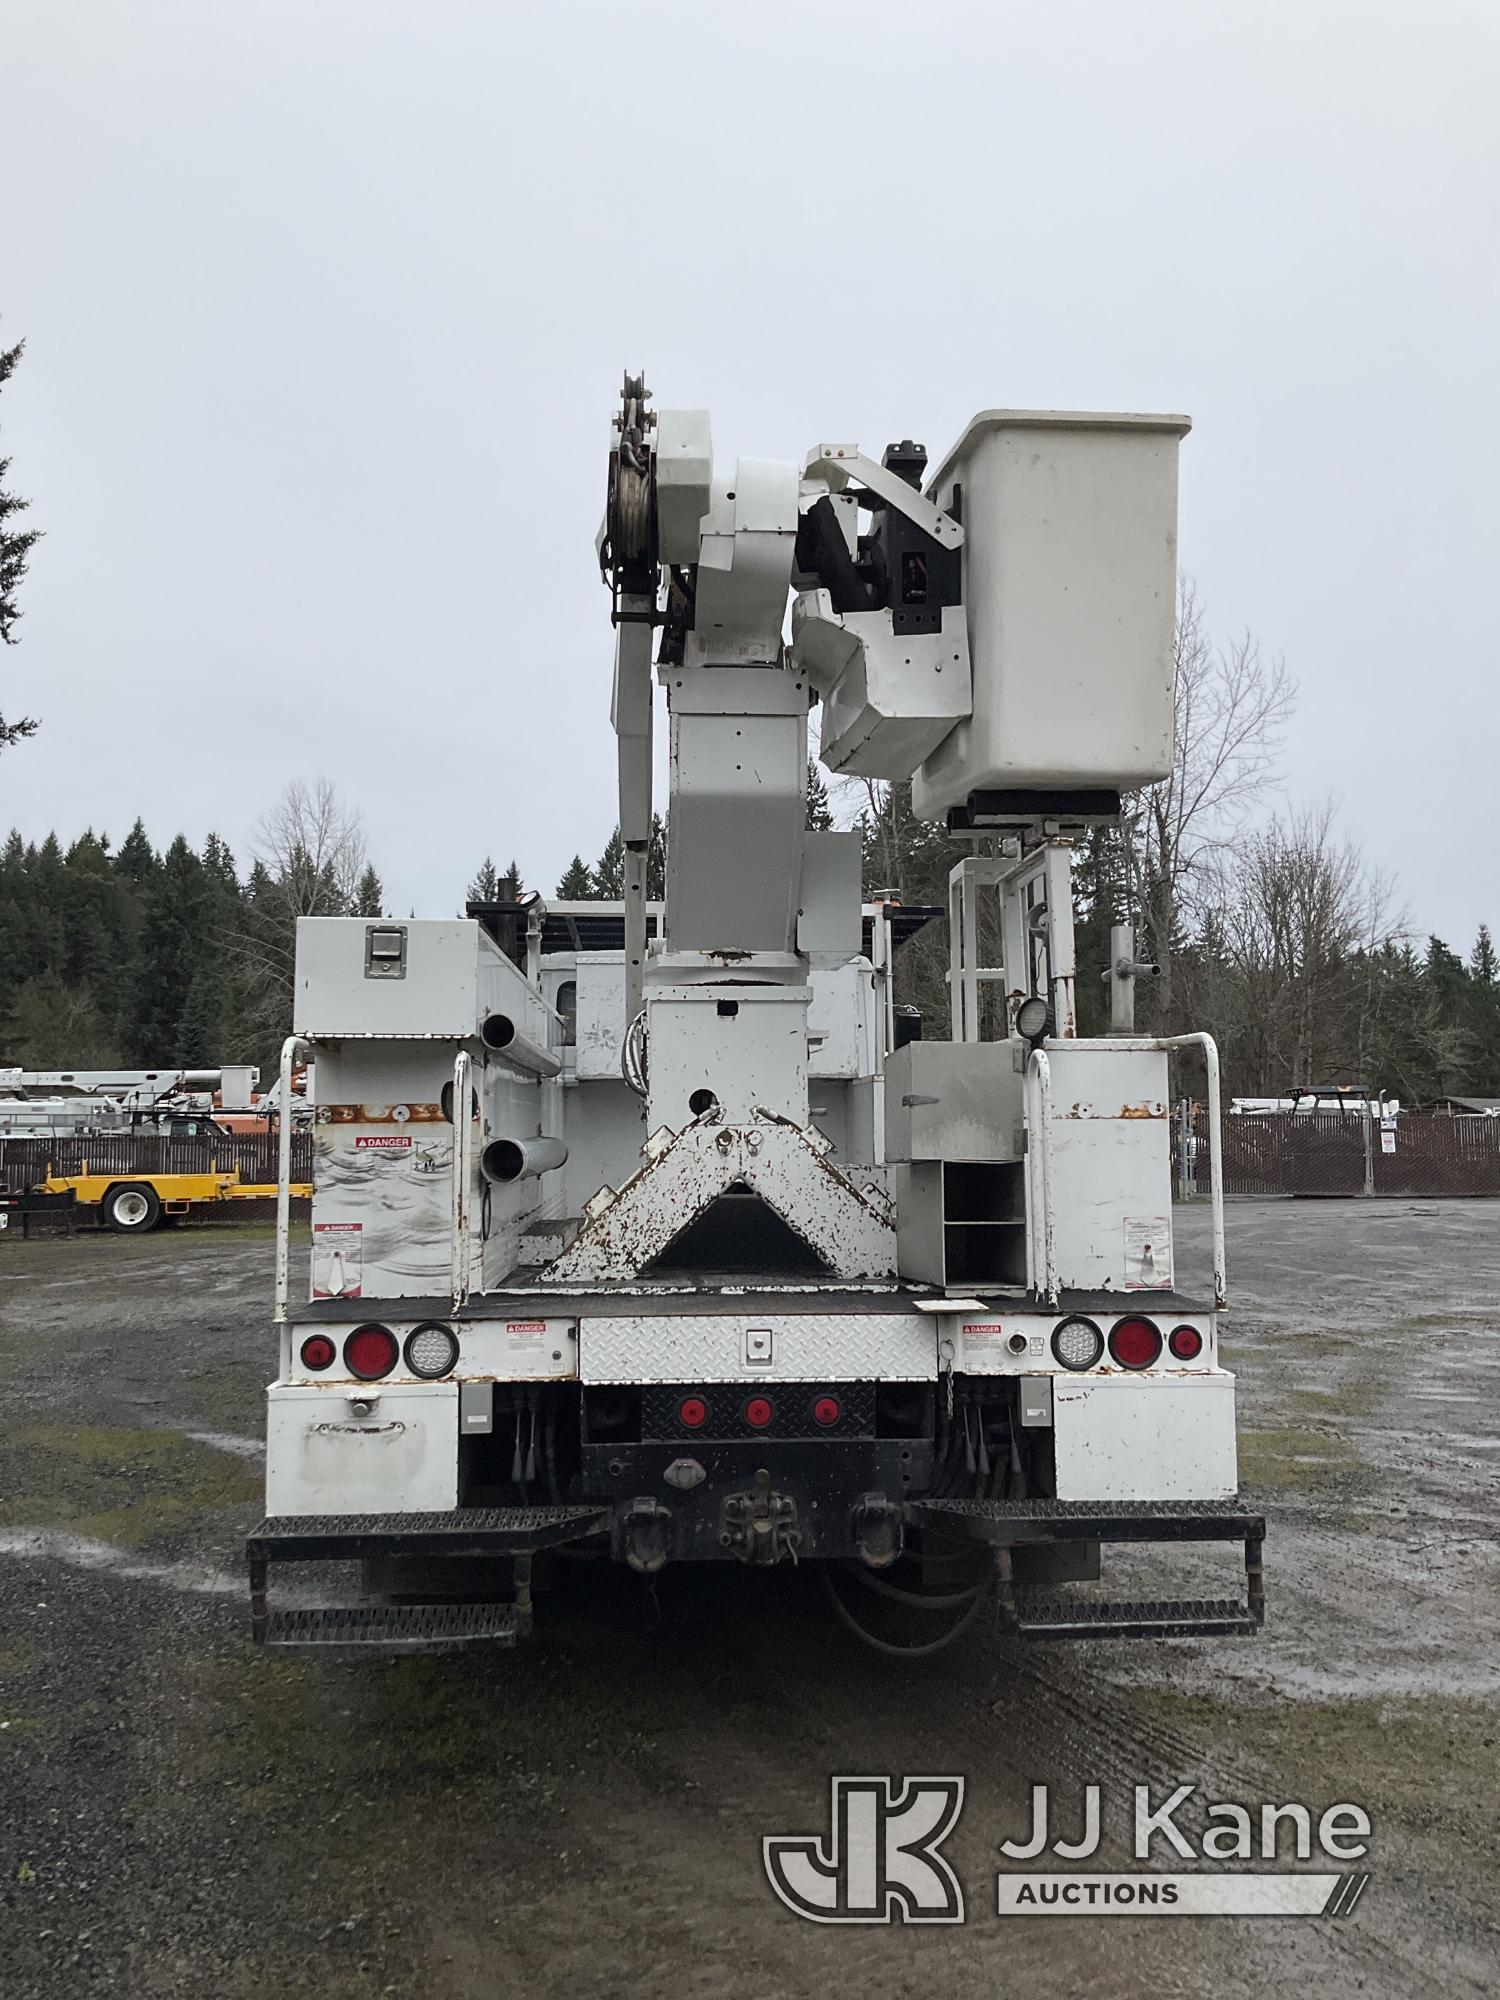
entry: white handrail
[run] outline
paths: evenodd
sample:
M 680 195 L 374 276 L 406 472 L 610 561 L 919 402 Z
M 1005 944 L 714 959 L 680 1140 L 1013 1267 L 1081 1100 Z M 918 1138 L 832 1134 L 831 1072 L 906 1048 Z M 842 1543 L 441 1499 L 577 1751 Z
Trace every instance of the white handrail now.
M 1035 1205 L 1031 1204 L 1033 1282 L 1045 1304 L 1055 1305 L 1058 1299 L 1059 1281 L 1056 1263 L 1055 1227 L 1053 1204 L 1053 1177 L 1050 1061 L 1042 1048 L 1033 1048 L 1028 1061 L 1027 1080 L 1036 1082 L 1037 1116 L 1035 1122 L 1028 1117 L 1028 1129 L 1037 1132 L 1041 1195 L 1041 1239 L 1037 1243 Z M 1033 1149 L 1028 1144 L 1028 1159 Z
M 1093 1051 L 1157 1052 L 1192 1046 L 1203 1050 L 1207 1079 L 1215 1308 L 1223 1310 L 1227 1302 L 1227 1274 L 1225 1240 L 1220 1071 L 1219 1056 L 1214 1038 L 1204 1031 L 1171 1036 L 1114 1036 L 1095 1038 L 1076 1038 L 1058 1043 L 1057 1047 Z
M 472 1059 L 466 1050 L 460 1050 L 455 1059 L 452 1092 L 452 1113 L 454 1133 L 452 1172 L 452 1218 L 450 1256 L 450 1283 L 453 1313 L 460 1311 L 468 1296 L 470 1267 L 470 1207 L 472 1176 L 472 1139 L 471 1092 Z
M 290 1177 L 291 1173 L 292 1106 L 291 1079 L 298 1054 L 308 1051 L 309 1045 L 301 1036 L 293 1034 L 284 1040 L 280 1058 L 278 1165 L 276 1227 L 276 1263 L 274 1323 L 280 1326 L 286 1322 L 289 1302 Z

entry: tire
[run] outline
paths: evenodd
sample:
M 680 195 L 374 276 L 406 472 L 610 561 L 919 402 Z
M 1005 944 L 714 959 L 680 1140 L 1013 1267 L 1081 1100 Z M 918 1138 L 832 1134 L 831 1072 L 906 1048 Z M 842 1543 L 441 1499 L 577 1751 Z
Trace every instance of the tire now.
M 161 1218 L 161 1203 L 155 1191 L 147 1184 L 127 1183 L 111 1187 L 102 1204 L 103 1220 L 110 1229 L 118 1233 L 144 1234 L 156 1227 Z

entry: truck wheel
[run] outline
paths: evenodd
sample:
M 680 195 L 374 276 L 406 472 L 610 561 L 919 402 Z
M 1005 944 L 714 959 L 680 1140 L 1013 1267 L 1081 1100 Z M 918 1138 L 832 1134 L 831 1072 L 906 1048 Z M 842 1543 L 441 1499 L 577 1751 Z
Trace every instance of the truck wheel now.
M 161 1204 L 158 1196 L 148 1184 L 123 1184 L 110 1189 L 102 1205 L 103 1218 L 108 1227 L 119 1233 L 146 1233 L 156 1226 L 160 1218 Z

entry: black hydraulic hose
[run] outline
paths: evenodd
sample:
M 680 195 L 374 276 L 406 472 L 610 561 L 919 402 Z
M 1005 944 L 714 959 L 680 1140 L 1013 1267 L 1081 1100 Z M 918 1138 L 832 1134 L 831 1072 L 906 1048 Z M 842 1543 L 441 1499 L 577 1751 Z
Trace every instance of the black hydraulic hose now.
M 897 1586 L 859 1566 L 851 1566 L 846 1573 L 872 1592 L 896 1602 L 926 1610 L 952 1610 L 968 1605 L 976 1593 L 986 1589 L 991 1579 L 987 1574 L 976 1583 L 953 1592 L 927 1593 Z
M 560 1504 L 560 1492 L 557 1474 L 556 1451 L 556 1420 L 555 1407 L 549 1399 L 545 1418 L 544 1437 L 544 1456 L 549 1497 L 553 1505 Z
M 983 1586 L 977 1591 L 968 1607 L 948 1631 L 935 1640 L 915 1645 L 901 1645 L 878 1638 L 858 1621 L 838 1593 L 827 1566 L 821 1570 L 822 1585 L 838 1618 L 852 1633 L 873 1650 L 886 1656 L 902 1659 L 914 1659 L 933 1656 L 957 1642 L 976 1622 L 990 1595 L 989 1589 Z M 993 1584 L 993 1571 L 988 1583 Z

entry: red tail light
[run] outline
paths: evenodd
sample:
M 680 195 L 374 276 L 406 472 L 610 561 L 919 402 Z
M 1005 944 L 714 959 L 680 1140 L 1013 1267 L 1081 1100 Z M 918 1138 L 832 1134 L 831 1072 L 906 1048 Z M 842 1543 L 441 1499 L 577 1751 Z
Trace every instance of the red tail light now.
M 304 1340 L 300 1349 L 301 1364 L 308 1372 L 321 1372 L 331 1366 L 336 1357 L 337 1350 L 334 1341 L 324 1334 L 314 1334 Z
M 1111 1331 L 1108 1344 L 1112 1356 L 1119 1365 L 1128 1369 L 1143 1369 L 1152 1365 L 1161 1356 L 1162 1340 L 1159 1330 L 1151 1320 L 1135 1317 L 1120 1320 Z
M 744 1418 L 752 1428 L 764 1429 L 773 1421 L 774 1411 L 771 1401 L 763 1397 L 752 1397 L 744 1406 Z
M 837 1424 L 842 1414 L 841 1404 L 837 1398 L 832 1396 L 823 1396 L 816 1399 L 812 1406 L 812 1415 L 818 1425 L 825 1427 Z
M 702 1427 L 708 1419 L 709 1412 L 707 1402 L 699 1397 L 691 1396 L 683 1399 L 678 1410 L 679 1420 L 684 1427 L 695 1429 Z
M 1175 1358 L 1185 1361 L 1195 1359 L 1203 1350 L 1203 1338 L 1198 1329 L 1188 1325 L 1180 1325 L 1169 1334 L 1168 1343 L 1170 1351 Z
M 350 1373 L 362 1380 L 377 1380 L 390 1373 L 397 1364 L 399 1349 L 395 1336 L 384 1326 L 370 1324 L 356 1328 L 348 1337 L 344 1346 L 344 1361 Z

